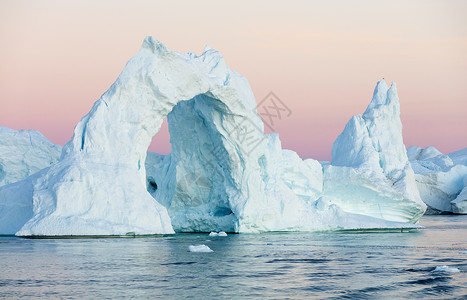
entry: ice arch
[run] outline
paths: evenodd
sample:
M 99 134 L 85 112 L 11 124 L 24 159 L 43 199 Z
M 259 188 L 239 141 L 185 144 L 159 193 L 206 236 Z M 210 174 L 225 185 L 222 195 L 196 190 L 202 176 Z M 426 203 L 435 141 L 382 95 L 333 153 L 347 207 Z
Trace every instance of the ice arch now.
M 146 173 L 144 165 L 147 149 L 153 136 L 158 132 L 164 117 L 173 111 L 169 118 L 181 118 L 189 116 L 188 112 L 194 109 L 203 117 L 201 122 L 174 122 L 181 126 L 185 123 L 190 125 L 203 124 L 204 128 L 196 131 L 196 127 L 178 127 L 173 133 L 178 142 L 172 142 L 174 176 L 164 176 L 176 180 L 176 184 L 166 182 L 167 191 L 173 185 L 180 201 L 184 197 L 180 194 L 193 192 L 190 186 L 183 187 L 183 176 L 188 176 L 201 173 L 211 178 L 210 199 L 217 199 L 215 205 L 210 204 L 214 220 L 203 219 L 205 226 L 195 226 L 192 230 L 201 230 L 211 227 L 218 228 L 223 226 L 236 231 L 285 230 L 292 228 L 298 214 L 287 211 L 300 209 L 303 203 L 288 206 L 274 197 L 285 197 L 285 202 L 295 202 L 295 196 L 283 182 L 275 182 L 275 176 L 267 176 L 268 159 L 272 154 L 266 150 L 272 146 L 278 154 L 282 153 L 277 136 L 266 137 L 263 132 L 263 125 L 255 110 L 256 102 L 246 79 L 228 68 L 220 54 L 208 48 L 201 56 L 190 54 L 183 55 L 169 50 L 159 42 L 149 37 L 145 40 L 139 53 L 129 61 L 117 80 L 105 94 L 96 102 L 91 110 L 76 126 L 72 140 L 65 145 L 60 162 L 49 169 L 35 183 L 32 195 L 34 215 L 17 234 L 22 235 L 78 235 L 125 234 L 130 231 L 138 234 L 169 233 L 173 231 L 166 208 L 153 199 L 146 189 Z M 171 206 L 172 196 L 169 191 L 160 201 Z M 278 196 L 268 197 L 268 180 L 274 188 L 269 191 Z M 276 193 L 284 186 L 290 194 Z M 190 207 L 190 203 L 183 202 L 179 205 Z M 295 155 L 292 160 L 303 162 Z M 321 189 L 320 177 L 316 188 Z M 192 136 L 186 132 L 195 129 Z M 317 162 L 314 167 L 322 171 Z M 305 166 L 305 171 L 310 172 L 311 168 Z M 305 194 L 315 192 L 309 189 Z
M 147 150 L 152 138 L 158 131 L 164 119 L 177 103 L 191 99 L 197 104 L 201 100 L 209 99 L 212 110 L 211 132 L 215 131 L 209 145 L 199 145 L 203 147 L 218 147 L 221 155 L 226 159 L 216 164 L 216 170 L 228 170 L 232 173 L 245 171 L 237 164 L 231 164 L 230 156 L 236 156 L 237 162 L 244 155 L 235 136 L 231 134 L 238 126 L 254 126 L 255 130 L 249 132 L 254 138 L 263 139 L 262 124 L 254 109 L 256 104 L 246 79 L 228 69 L 223 59 L 218 52 L 208 49 L 199 58 L 193 54 L 184 55 L 171 51 L 159 42 L 151 38 L 146 38 L 138 54 L 129 61 L 117 80 L 105 94 L 96 102 L 91 110 L 77 125 L 72 139 L 64 148 L 60 162 L 49 170 L 34 194 L 34 216 L 18 234 L 45 234 L 49 235 L 74 234 L 124 234 L 130 231 L 140 233 L 173 233 L 167 210 L 154 200 L 146 190 L 146 174 L 144 165 Z M 232 196 L 232 209 L 241 214 Z M 230 144 L 231 153 L 226 152 L 224 143 Z M 231 185 L 242 185 L 246 182 L 230 182 Z M 173 150 L 181 153 L 182 146 Z M 254 149 L 249 155 L 255 157 Z M 224 181 L 233 180 L 231 176 Z M 243 180 L 252 180 L 244 176 Z M 209 162 L 215 162 L 208 157 Z

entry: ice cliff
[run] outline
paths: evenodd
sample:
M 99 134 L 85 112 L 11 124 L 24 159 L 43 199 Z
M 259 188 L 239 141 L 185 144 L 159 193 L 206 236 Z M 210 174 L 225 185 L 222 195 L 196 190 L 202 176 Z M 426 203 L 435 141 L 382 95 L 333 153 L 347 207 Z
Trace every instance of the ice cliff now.
M 415 173 L 416 182 L 420 193 L 421 198 L 428 206 L 427 214 L 437 214 L 445 212 L 452 212 L 462 214 L 467 214 L 467 148 L 445 155 L 432 146 L 423 149 L 419 147 L 412 146 L 407 149 L 407 153 L 413 169 Z
M 415 176 L 408 159 L 402 137 L 402 125 L 400 119 L 400 106 L 395 83 L 389 88 L 383 80 L 377 84 L 371 101 L 363 115 L 357 115 L 352 117 L 334 143 L 332 149 L 332 157 L 331 164 L 324 167 L 324 193 L 326 200 L 339 206 L 345 211 L 362 214 L 387 220 L 405 222 L 416 222 L 425 211 L 426 207 L 420 197 L 415 180 Z
M 34 130 L 21 130 L 17 131 L 9 128 L 0 126 L 0 186 L 5 185 L 19 181 L 57 162 L 60 156 L 62 146 L 58 145 L 54 145 L 39 132 Z
M 406 154 L 399 151 L 403 147 L 395 88 L 388 91 L 388 101 L 377 93 L 364 116 L 365 123 L 353 122 L 365 131 L 355 132 L 357 141 L 351 141 L 350 130 L 346 129 L 336 142 L 332 165 L 325 168 L 323 189 L 323 167 L 314 160 L 303 160 L 293 151 L 283 150 L 277 134 L 265 135 L 262 122 L 256 111 L 256 101 L 246 79 L 228 68 L 220 53 L 207 47 L 200 57 L 192 53 L 182 54 L 170 50 L 158 41 L 148 37 L 137 55 L 130 60 L 116 81 L 76 126 L 71 141 L 65 145 L 59 162 L 21 181 L 0 188 L 0 234 L 35 235 L 103 235 L 146 234 L 203 231 L 245 232 L 356 229 L 369 228 L 411 228 L 418 227 L 405 221 L 415 222 L 424 210 L 424 204 L 420 202 Z M 159 130 L 165 116 L 168 120 L 173 152 L 167 156 L 146 153 L 152 138 Z M 357 209 L 342 196 L 346 193 L 351 195 Z M 394 131 L 384 130 L 386 120 Z M 345 188 L 344 180 L 349 180 L 351 188 Z M 21 215 L 20 220 L 14 219 L 15 214 Z M 347 150 L 352 155 L 345 159 Z

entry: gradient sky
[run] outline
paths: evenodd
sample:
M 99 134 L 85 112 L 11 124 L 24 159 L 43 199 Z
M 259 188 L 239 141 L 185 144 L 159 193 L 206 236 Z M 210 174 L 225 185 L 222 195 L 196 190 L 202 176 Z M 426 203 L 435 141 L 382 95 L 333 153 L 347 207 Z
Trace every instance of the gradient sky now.
M 201 53 L 206 43 L 221 52 L 232 69 L 247 77 L 258 103 L 272 90 L 292 111 L 291 116 L 277 122 L 273 130 L 279 132 L 283 147 L 297 151 L 301 157 L 329 160 L 332 144 L 352 115 L 363 113 L 370 100 L 376 82 L 384 77 L 388 83 L 397 82 L 401 106 L 404 141 L 407 146 L 417 145 L 423 147 L 431 145 L 446 153 L 467 147 L 467 1 L 231 1 L 87 1 L 15 1 L 0 1 L 0 125 L 16 129 L 37 129 L 53 142 L 63 144 L 72 137 L 74 125 L 90 110 L 92 105 L 113 83 L 129 59 L 137 53 L 145 36 L 151 35 L 176 51 Z M 166 125 L 154 139 L 149 150 L 162 153 L 171 151 Z

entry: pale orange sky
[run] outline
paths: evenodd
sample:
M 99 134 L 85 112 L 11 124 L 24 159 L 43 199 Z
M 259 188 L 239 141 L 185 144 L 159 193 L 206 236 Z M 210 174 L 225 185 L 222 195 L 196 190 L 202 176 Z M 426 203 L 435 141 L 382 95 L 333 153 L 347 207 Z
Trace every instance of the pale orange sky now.
M 206 44 L 220 51 L 231 68 L 248 78 L 258 103 L 272 90 L 292 111 L 290 117 L 277 122 L 273 130 L 279 132 L 284 148 L 295 150 L 303 157 L 327 160 L 334 141 L 352 115 L 363 113 L 370 100 L 376 82 L 384 77 L 388 83 L 397 81 L 401 106 L 405 146 L 417 145 L 424 147 L 432 145 L 445 153 L 467 147 L 467 1 L 237 1 L 229 3 L 222 1 L 0 1 L 0 125 L 16 129 L 37 129 L 53 142 L 63 144 L 71 138 L 73 127 L 117 77 L 127 61 L 136 54 L 145 36 L 151 35 L 176 51 L 201 53 Z M 167 129 L 163 129 L 155 138 L 150 150 L 162 153 L 170 152 Z

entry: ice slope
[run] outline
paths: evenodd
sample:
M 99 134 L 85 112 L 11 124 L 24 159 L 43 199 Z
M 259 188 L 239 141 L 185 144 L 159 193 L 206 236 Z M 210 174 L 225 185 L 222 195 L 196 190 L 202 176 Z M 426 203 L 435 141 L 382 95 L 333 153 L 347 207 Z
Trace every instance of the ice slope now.
M 467 214 L 467 176 L 464 176 L 463 184 L 463 188 L 454 200 L 451 201 L 452 212 L 458 214 Z
M 467 173 L 464 177 L 463 185 L 463 189 L 461 191 L 454 200 L 451 201 L 451 205 L 452 207 L 453 213 L 462 214 L 467 214 Z M 448 155 L 452 160 L 455 165 L 460 165 L 467 166 L 467 148 L 462 149 L 448 154 Z
M 451 212 L 464 214 L 467 213 L 467 191 L 465 182 L 467 177 L 467 148 L 445 155 L 432 146 L 423 149 L 419 147 L 412 146 L 407 149 L 407 153 L 413 169 L 421 198 L 428 206 L 427 214 L 436 214 L 444 212 Z
M 17 131 L 9 128 L 0 126 L 0 186 L 5 185 L 19 181 L 57 162 L 60 156 L 62 146 L 55 145 L 45 138 L 40 132 L 33 130 L 21 130 Z
M 465 148 L 460 150 L 447 154 L 452 160 L 454 164 L 459 165 L 459 164 L 463 165 L 467 165 L 467 147 Z
M 387 220 L 403 222 L 417 222 L 427 208 L 420 198 L 415 181 L 415 177 L 407 157 L 402 137 L 402 125 L 400 119 L 400 109 L 396 86 L 393 82 L 390 89 L 383 80 L 377 84 L 371 101 L 363 115 L 353 116 L 347 124 L 344 130 L 338 137 L 332 147 L 332 156 L 331 165 L 324 165 L 324 196 L 330 202 L 338 205 L 345 211 L 362 214 Z
M 33 196 L 34 186 L 38 179 L 45 173 L 46 173 L 48 168 L 46 168 L 24 179 L 24 180 L 0 187 L 0 235 L 14 235 L 33 215 Z
M 21 236 L 38 235 L 106 235 L 171 233 L 175 231 L 224 231 L 247 232 L 352 229 L 375 228 L 414 228 L 413 224 L 394 222 L 347 212 L 322 198 L 323 176 L 321 164 L 313 160 L 303 160 L 293 151 L 283 150 L 277 134 L 265 135 L 262 122 L 256 111 L 256 102 L 247 80 L 227 67 L 223 58 L 218 52 L 208 48 L 199 56 L 191 53 L 181 54 L 170 50 L 149 36 L 144 42 L 140 52 L 128 62 L 118 79 L 76 126 L 72 140 L 65 145 L 59 162 L 44 170 L 34 178 L 28 177 L 16 186 L 8 185 L 0 188 L 2 203 L 12 211 L 18 211 L 17 202 L 28 208 L 23 210 L 29 214 L 32 204 L 32 216 L 16 234 Z M 167 115 L 173 152 L 168 156 L 150 154 L 148 160 L 146 152 L 152 138 L 158 131 Z M 15 198 L 15 189 L 27 191 L 22 194 L 19 202 Z M 0 219 L 9 213 L 6 209 L 0 212 Z

